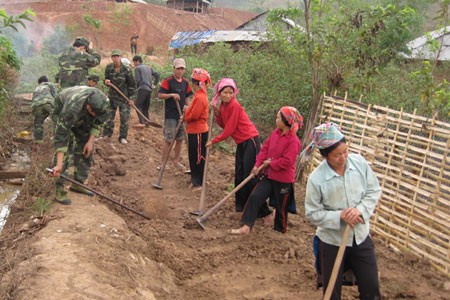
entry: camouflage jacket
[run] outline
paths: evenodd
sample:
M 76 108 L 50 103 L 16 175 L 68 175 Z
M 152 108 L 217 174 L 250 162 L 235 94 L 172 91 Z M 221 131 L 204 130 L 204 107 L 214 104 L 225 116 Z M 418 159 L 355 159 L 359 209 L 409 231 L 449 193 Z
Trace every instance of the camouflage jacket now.
M 70 138 L 71 132 L 75 135 L 90 135 L 99 136 L 103 125 L 109 116 L 109 112 L 107 109 L 94 117 L 87 112 L 86 105 L 87 99 L 94 93 L 100 94 L 102 99 L 106 102 L 110 102 L 109 101 L 105 94 L 97 88 L 85 86 L 78 86 L 64 89 L 55 99 L 55 105 L 52 117 L 53 120 L 56 124 L 54 143 L 56 152 L 67 152 L 68 143 Z M 109 103 L 105 106 L 109 108 Z
M 53 83 L 47 82 L 43 82 L 36 87 L 33 93 L 32 101 L 31 106 L 32 109 L 39 106 L 47 104 L 52 104 L 50 105 L 54 106 L 55 97 L 57 96 L 58 92 L 57 86 Z
M 88 69 L 96 66 L 100 64 L 101 58 L 99 54 L 93 50 L 89 53 L 86 52 L 82 53 L 78 51 L 73 47 L 71 47 L 59 55 L 58 59 L 59 67 L 59 72 L 56 77 L 59 82 L 61 87 L 64 88 L 71 87 L 79 85 L 84 84 L 88 75 Z
M 106 66 L 105 73 L 105 80 L 108 79 L 125 95 L 129 98 L 133 97 L 135 93 L 136 89 L 136 84 L 130 67 L 128 67 L 121 63 L 119 72 L 114 71 L 114 64 L 112 63 Z M 114 88 L 110 87 L 108 95 L 111 100 L 126 101 Z

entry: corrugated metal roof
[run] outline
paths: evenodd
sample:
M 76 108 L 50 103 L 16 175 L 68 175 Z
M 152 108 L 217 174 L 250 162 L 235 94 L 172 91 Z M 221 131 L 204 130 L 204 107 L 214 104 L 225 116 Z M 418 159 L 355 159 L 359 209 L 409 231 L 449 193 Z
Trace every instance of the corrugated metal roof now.
M 401 53 L 401 55 L 407 58 L 414 59 L 427 59 L 446 60 L 450 60 L 450 26 L 431 32 L 416 39 L 412 41 L 407 44 L 408 49 L 412 52 L 410 54 Z M 429 40 L 434 40 L 438 42 L 441 46 L 437 51 L 431 49 L 430 45 Z
M 266 34 L 265 32 L 257 31 L 248 31 L 238 30 L 234 31 L 214 30 L 207 31 L 183 32 L 177 32 L 172 39 L 169 45 L 169 49 L 176 49 L 201 43 L 231 42 L 239 42 L 246 41 L 248 42 L 267 41 Z

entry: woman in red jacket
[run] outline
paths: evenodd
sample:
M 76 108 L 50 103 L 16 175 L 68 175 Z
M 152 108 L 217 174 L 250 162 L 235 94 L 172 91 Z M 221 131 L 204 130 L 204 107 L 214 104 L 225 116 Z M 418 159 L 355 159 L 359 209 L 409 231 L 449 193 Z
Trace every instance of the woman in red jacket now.
M 237 145 L 235 157 L 235 186 L 238 186 L 244 179 L 250 175 L 255 162 L 256 156 L 260 149 L 259 133 L 243 108 L 236 98 L 239 91 L 233 79 L 229 78 L 223 78 L 214 86 L 215 94 L 210 104 L 214 109 L 215 118 L 218 125 L 224 130 L 205 145 L 209 147 L 230 137 L 234 140 Z M 256 179 L 250 181 L 236 193 L 235 209 L 237 213 L 242 211 L 252 190 L 256 183 Z M 263 216 L 270 212 L 261 212 Z
M 207 85 L 211 86 L 211 79 L 207 71 L 199 68 L 195 68 L 192 73 L 191 77 L 192 87 L 194 91 L 194 97 L 190 104 L 185 111 L 185 120 L 187 125 L 186 130 L 188 134 L 188 145 L 189 161 L 191 173 L 191 180 L 193 191 L 201 191 L 202 188 L 203 174 L 205 164 L 206 144 L 208 137 L 208 132 L 209 128 L 207 122 L 209 113 L 208 104 Z
M 252 171 L 256 177 L 260 166 L 263 166 L 264 174 L 262 179 L 256 186 L 252 192 L 243 213 L 240 223 L 242 227 L 238 229 L 231 230 L 231 234 L 248 234 L 253 226 L 258 214 L 260 208 L 266 205 L 266 199 L 270 197 L 270 205 L 275 208 L 274 230 L 284 233 L 286 233 L 288 208 L 295 203 L 294 194 L 295 171 L 296 159 L 301 149 L 301 143 L 296 134 L 297 130 L 303 126 L 303 118 L 294 107 L 286 106 L 281 108 L 277 114 L 276 123 L 276 128 L 264 143 L 262 148 L 257 157 L 256 162 Z

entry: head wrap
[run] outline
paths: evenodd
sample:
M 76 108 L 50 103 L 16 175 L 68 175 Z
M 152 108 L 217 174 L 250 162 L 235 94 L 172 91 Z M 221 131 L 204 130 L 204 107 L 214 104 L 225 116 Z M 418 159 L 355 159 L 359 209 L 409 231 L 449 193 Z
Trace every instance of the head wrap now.
M 341 131 L 337 124 L 331 123 L 324 123 L 314 128 L 310 136 L 312 142 L 302 151 L 301 156 L 305 156 L 307 158 L 310 156 L 315 147 L 319 149 L 325 149 L 330 147 L 339 142 L 344 136 Z
M 212 86 L 212 82 L 209 74 L 208 71 L 205 70 L 200 68 L 196 68 L 192 71 L 191 78 L 200 82 L 200 87 L 204 90 L 206 91 L 206 85 Z
M 220 91 L 224 88 L 228 86 L 232 87 L 234 91 L 234 93 L 233 97 L 234 99 L 238 93 L 239 95 L 239 91 L 236 84 L 234 80 L 230 78 L 222 78 L 222 79 L 218 81 L 214 87 L 214 90 L 215 94 L 211 102 L 212 107 L 213 106 L 217 106 L 219 103 Z
M 280 109 L 280 112 L 286 120 L 289 125 L 291 135 L 295 135 L 297 131 L 303 127 L 303 118 L 302 116 L 295 107 L 287 106 L 285 106 Z

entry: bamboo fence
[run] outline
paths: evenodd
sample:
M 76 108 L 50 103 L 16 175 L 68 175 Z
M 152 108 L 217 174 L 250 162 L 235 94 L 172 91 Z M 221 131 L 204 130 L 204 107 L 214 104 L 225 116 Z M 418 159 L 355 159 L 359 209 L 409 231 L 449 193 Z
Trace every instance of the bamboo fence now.
M 378 235 L 384 243 L 402 252 L 409 252 L 416 256 L 429 261 L 433 267 L 449 277 L 450 274 L 450 124 L 417 115 L 374 105 L 368 105 L 338 97 L 324 95 L 317 123 L 332 122 L 338 124 L 349 141 L 349 151 L 359 153 L 365 157 L 378 177 L 383 192 L 372 220 L 372 231 Z M 310 172 L 322 159 L 317 150 L 311 163 L 307 168 Z

